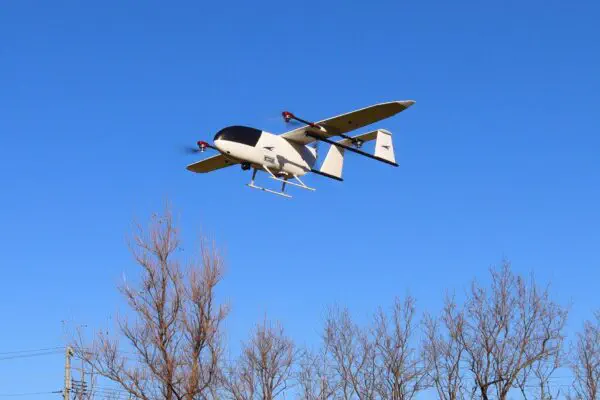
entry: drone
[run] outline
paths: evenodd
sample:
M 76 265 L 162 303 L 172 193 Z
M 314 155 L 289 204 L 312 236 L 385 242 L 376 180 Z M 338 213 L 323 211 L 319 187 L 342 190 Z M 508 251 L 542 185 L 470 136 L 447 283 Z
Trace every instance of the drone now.
M 290 185 L 311 191 L 317 190 L 307 185 L 299 178 L 309 173 L 316 174 L 342 182 L 342 173 L 345 151 L 351 152 L 397 167 L 394 152 L 391 133 L 384 129 L 378 129 L 354 136 L 347 135 L 347 133 L 390 117 L 405 110 L 414 104 L 413 100 L 381 103 L 316 122 L 311 122 L 298 117 L 287 111 L 281 112 L 285 123 L 298 123 L 303 125 L 284 134 L 278 135 L 247 126 L 229 126 L 217 132 L 211 144 L 205 141 L 198 141 L 194 152 L 217 151 L 216 155 L 188 165 L 187 170 L 197 173 L 206 173 L 239 164 L 244 171 L 252 169 L 252 177 L 248 187 L 288 198 L 292 196 L 285 192 L 286 186 Z M 263 171 L 272 179 L 281 183 L 281 190 L 275 190 L 259 186 L 255 183 L 257 171 Z M 317 146 L 320 141 L 330 145 L 328 152 L 320 167 L 316 169 L 318 154 Z M 372 140 L 376 140 L 374 154 L 361 150 L 364 143 Z M 331 140 L 337 137 L 341 139 Z

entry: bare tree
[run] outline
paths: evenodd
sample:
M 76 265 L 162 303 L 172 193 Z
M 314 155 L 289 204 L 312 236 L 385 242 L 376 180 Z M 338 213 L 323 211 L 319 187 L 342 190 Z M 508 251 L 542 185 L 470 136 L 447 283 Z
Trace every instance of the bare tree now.
M 362 400 L 370 400 L 375 399 L 377 386 L 377 368 L 375 348 L 367 333 L 359 328 L 352 320 L 347 309 L 331 308 L 325 324 L 324 343 L 330 354 L 332 362 L 332 367 L 339 383 L 336 398 L 347 400 L 355 398 Z
M 239 363 L 235 362 L 229 364 L 223 369 L 222 382 L 222 386 L 225 396 L 233 400 L 254 400 L 257 392 L 258 383 L 257 383 L 254 372 L 247 363 Z
M 322 347 L 319 352 L 313 353 L 307 350 L 303 352 L 300 357 L 297 378 L 300 398 L 304 400 L 322 400 L 333 399 L 338 391 L 339 387 L 339 380 L 331 367 L 332 361 L 329 357 L 329 353 L 327 347 Z
M 574 375 L 573 389 L 577 399 L 588 400 L 596 400 L 600 398 L 600 310 L 595 313 L 595 322 L 585 321 L 583 331 L 578 334 L 572 357 L 571 368 Z
M 565 364 L 564 355 L 560 350 L 552 357 L 535 361 L 535 362 L 522 370 L 516 380 L 515 385 L 520 391 L 525 400 L 529 398 L 544 400 L 551 400 L 560 398 L 561 387 L 554 388 L 552 384 L 552 376 L 561 366 Z
M 415 308 L 415 298 L 408 296 L 402 301 L 396 298 L 390 317 L 381 308 L 376 315 L 373 330 L 374 340 L 374 348 L 377 366 L 377 392 L 381 398 L 395 400 L 408 400 L 414 398 L 416 394 L 427 387 L 427 365 L 422 352 L 415 345 L 415 328 L 414 324 Z
M 131 397 L 144 400 L 164 399 L 169 400 L 192 400 L 213 398 L 216 392 L 222 353 L 221 333 L 220 328 L 228 308 L 215 302 L 215 289 L 222 277 L 223 261 L 218 251 L 203 241 L 200 247 L 201 262 L 186 269 L 182 268 L 175 255 L 179 248 L 179 236 L 171 214 L 168 209 L 163 216 L 154 216 L 148 232 L 139 227 L 133 239 L 132 252 L 137 263 L 141 268 L 141 279 L 137 288 L 124 285 L 120 288 L 131 310 L 130 317 L 117 319 L 119 334 L 114 336 L 101 331 L 89 346 L 82 340 L 76 340 L 73 345 L 77 354 L 91 366 L 96 373 L 115 382 Z M 126 345 L 130 352 L 123 352 L 121 345 Z
M 424 349 L 429 369 L 429 376 L 441 400 L 458 400 L 465 398 L 464 374 L 462 365 L 464 349 L 461 339 L 464 322 L 464 317 L 462 313 L 457 311 L 457 307 L 454 298 L 446 297 L 442 314 L 438 319 L 430 316 L 425 316 L 425 338 Z
M 501 400 L 506 399 L 510 389 L 514 387 L 521 373 L 537 362 L 554 358 L 560 351 L 564 338 L 564 328 L 568 311 L 551 301 L 547 290 L 540 291 L 533 280 L 529 284 L 520 277 L 513 274 L 509 265 L 506 261 L 502 267 L 491 271 L 492 283 L 490 290 L 473 283 L 465 307 L 465 320 L 460 339 L 465 351 L 466 360 L 474 382 L 474 392 L 478 392 L 482 399 L 488 400 L 490 388 L 495 388 L 497 398 Z
M 270 400 L 276 399 L 291 386 L 296 358 L 296 351 L 295 346 L 291 339 L 286 336 L 283 329 L 279 324 L 272 326 L 265 321 L 262 325 L 258 325 L 250 341 L 244 345 L 242 355 L 235 365 L 229 368 L 224 378 L 225 382 L 224 386 L 227 396 L 235 400 L 249 400 L 253 399 Z

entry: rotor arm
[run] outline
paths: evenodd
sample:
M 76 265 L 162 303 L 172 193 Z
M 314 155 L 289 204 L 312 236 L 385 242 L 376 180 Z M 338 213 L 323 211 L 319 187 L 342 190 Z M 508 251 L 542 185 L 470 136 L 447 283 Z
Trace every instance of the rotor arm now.
M 322 126 L 313 122 L 308 121 L 296 116 L 292 113 L 288 111 L 283 111 L 282 116 L 287 124 L 289 122 L 292 120 L 295 120 L 305 124 L 312 128 L 318 129 L 320 132 L 327 133 L 334 136 L 339 136 L 350 141 L 351 141 L 352 145 L 358 148 L 362 148 L 363 141 L 342 133 L 337 133 L 329 132 Z
M 350 141 L 352 144 L 354 146 L 359 149 L 361 148 L 364 142 L 361 140 L 351 136 L 345 134 L 341 134 L 341 133 L 336 136 L 339 136 Z
M 359 154 L 369 158 L 373 159 L 389 164 L 398 168 L 398 164 L 396 162 L 370 154 L 366 152 L 339 142 L 333 141 L 329 139 L 307 131 L 306 136 L 313 138 L 317 141 L 321 141 L 345 150 Z
M 317 124 L 298 117 L 296 116 L 292 113 L 288 111 L 282 111 L 282 116 L 285 122 L 287 123 L 293 120 L 303 123 L 313 128 L 323 132 L 327 132 L 325 128 L 320 125 Z

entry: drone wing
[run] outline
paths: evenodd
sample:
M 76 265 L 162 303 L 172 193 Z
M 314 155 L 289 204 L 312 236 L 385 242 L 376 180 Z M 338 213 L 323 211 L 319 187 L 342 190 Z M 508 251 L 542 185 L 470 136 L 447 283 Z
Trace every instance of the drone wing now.
M 285 133 L 280 135 L 288 140 L 301 144 L 307 144 L 315 141 L 317 139 L 306 136 L 307 131 L 324 137 L 328 137 L 346 133 L 351 131 L 390 117 L 406 109 L 416 103 L 412 100 L 405 101 L 400 101 L 381 103 L 347 113 L 317 122 L 316 125 L 323 127 L 326 132 L 311 127 L 307 125 Z
M 219 154 L 208 158 L 189 165 L 185 168 L 188 170 L 197 173 L 205 173 L 210 172 L 235 164 L 235 163 L 229 160 L 222 154 Z

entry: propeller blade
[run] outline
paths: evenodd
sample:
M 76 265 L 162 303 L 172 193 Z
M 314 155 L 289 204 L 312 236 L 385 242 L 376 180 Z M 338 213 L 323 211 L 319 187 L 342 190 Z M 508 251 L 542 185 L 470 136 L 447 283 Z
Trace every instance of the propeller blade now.
M 284 119 L 284 124 L 286 124 L 286 126 L 293 126 L 295 127 L 305 125 L 298 121 L 291 119 L 289 121 L 285 121 Z M 280 115 L 276 116 L 274 116 L 266 118 L 267 121 L 269 121 L 269 123 L 282 121 L 282 116 Z
M 207 142 L 201 140 L 197 142 L 197 147 L 193 147 L 188 145 L 184 146 L 183 147 L 183 151 L 187 154 L 192 154 L 201 153 L 208 150 L 209 149 L 218 151 L 218 149 L 214 146 Z
M 183 146 L 181 150 L 182 150 L 183 153 L 188 154 L 195 154 L 200 152 L 200 149 L 196 147 L 190 146 Z
M 289 120 L 289 121 L 285 123 L 290 126 L 295 126 L 297 127 L 306 125 L 296 120 Z

